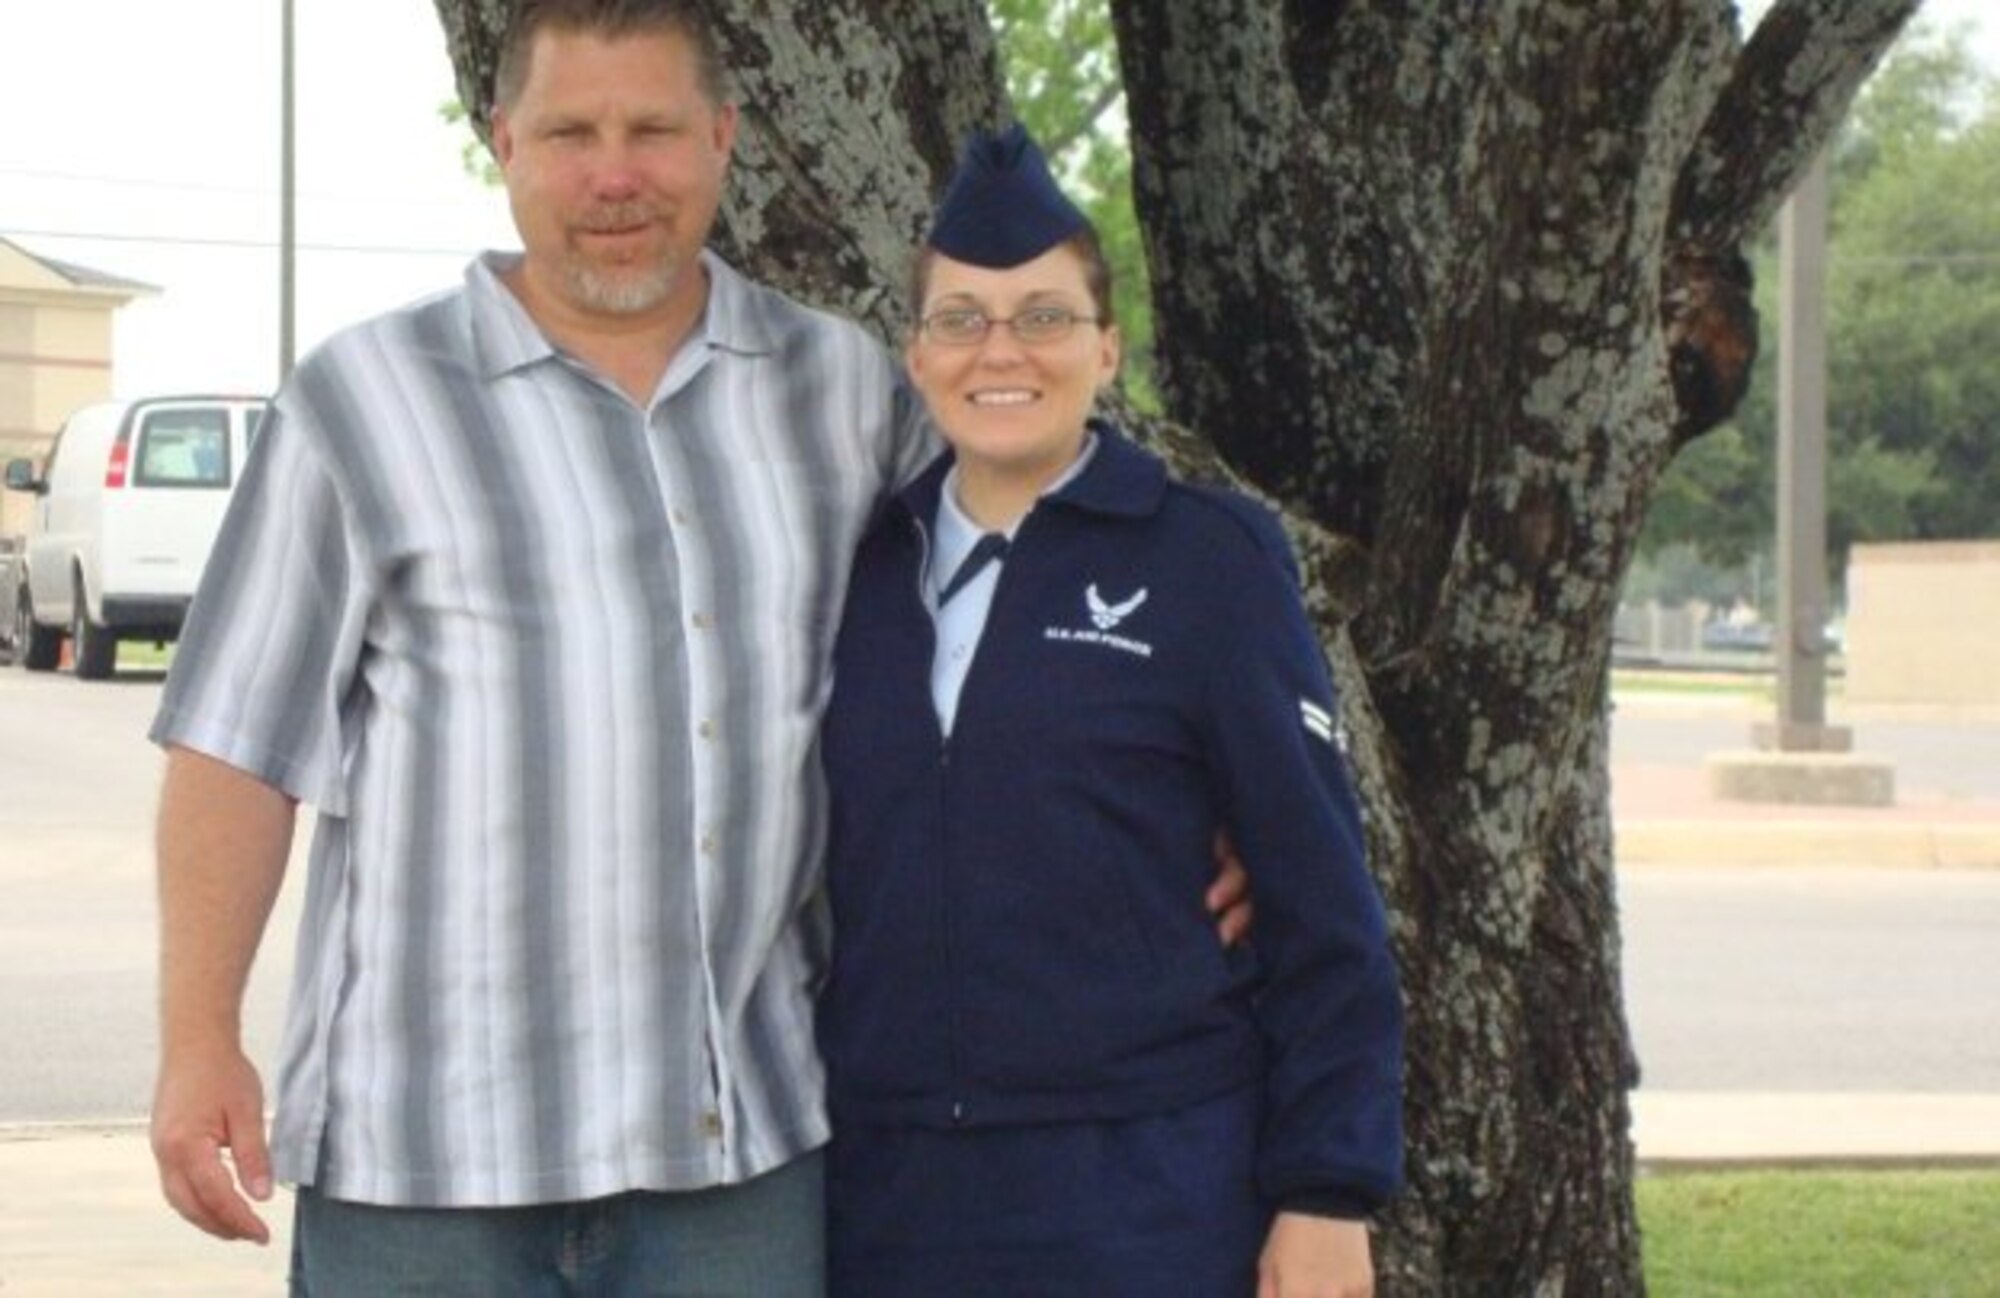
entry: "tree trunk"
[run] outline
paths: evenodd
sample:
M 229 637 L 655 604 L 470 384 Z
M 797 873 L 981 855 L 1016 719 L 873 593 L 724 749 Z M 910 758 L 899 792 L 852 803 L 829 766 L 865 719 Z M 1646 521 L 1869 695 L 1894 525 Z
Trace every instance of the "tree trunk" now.
M 1606 702 L 1611 615 L 1648 500 L 1674 450 L 1727 415 L 1740 397 L 1757 336 L 1739 244 L 1769 217 L 1919 0 L 1780 0 L 1746 49 L 1727 0 L 1438 0 L 1401 6 L 1329 0 L 1112 0 L 1132 118 L 1136 192 L 1155 282 L 1159 375 L 1176 427 L 1145 430 L 1185 471 L 1208 472 L 1215 450 L 1293 514 L 1346 704 L 1375 868 L 1391 907 L 1409 1007 L 1409 1188 L 1380 1243 L 1385 1294 L 1627 1294 L 1641 1292 L 1627 1093 L 1638 1077 L 1623 1016 L 1608 796 Z M 897 332 L 904 269 L 961 132 L 1005 113 L 995 52 L 979 0 L 714 0 L 747 125 L 720 242 L 738 263 L 784 288 Z M 469 105 L 481 120 L 503 0 L 437 0 Z
M 1172 409 L 1296 509 L 1368 547 L 1348 708 L 1373 712 L 1380 747 L 1366 769 L 1376 865 L 1395 912 L 1410 1009 L 1411 1186 L 1382 1249 L 1390 1293 L 1632 1293 L 1640 1290 L 1626 1091 L 1638 1080 L 1622 1012 L 1605 759 L 1605 698 L 1611 615 L 1648 498 L 1676 447 L 1738 401 L 1755 338 L 1737 244 L 1774 208 L 1914 3 L 1782 6 L 1772 15 L 1786 39 L 1760 39 L 1740 61 L 1730 5 L 1686 3 L 1438 3 L 1410 8 L 1227 0 L 1114 0 L 1133 126 L 1136 193 L 1154 267 L 1160 380 Z

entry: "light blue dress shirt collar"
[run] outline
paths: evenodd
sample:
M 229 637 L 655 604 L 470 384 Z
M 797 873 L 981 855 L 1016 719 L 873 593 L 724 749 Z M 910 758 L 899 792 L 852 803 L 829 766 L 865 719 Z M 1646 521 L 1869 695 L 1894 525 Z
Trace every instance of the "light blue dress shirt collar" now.
M 954 464 L 942 484 L 934 527 L 930 566 L 924 585 L 925 600 L 935 620 L 936 642 L 932 675 L 933 697 L 942 730 L 948 737 L 953 726 L 958 699 L 988 616 L 1004 558 L 991 561 L 940 609 L 938 601 L 942 590 L 986 530 L 969 517 L 958 500 L 959 469 Z M 1075 460 L 1040 493 L 1045 497 L 1059 491 L 1084 472 L 1097 450 L 1098 434 L 1090 430 Z M 1005 532 L 1011 540 L 1019 530 L 1021 519 Z

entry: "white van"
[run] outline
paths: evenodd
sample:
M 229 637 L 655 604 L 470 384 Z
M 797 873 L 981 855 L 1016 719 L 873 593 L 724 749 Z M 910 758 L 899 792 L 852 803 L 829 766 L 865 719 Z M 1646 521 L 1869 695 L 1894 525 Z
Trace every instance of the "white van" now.
M 64 636 L 70 640 L 75 673 L 82 679 L 101 679 L 112 674 L 119 639 L 171 642 L 178 634 L 266 404 L 262 397 L 176 396 L 100 403 L 76 411 L 60 430 L 41 476 L 30 459 L 12 460 L 5 467 L 6 487 L 37 495 L 14 590 L 15 656 L 31 670 L 49 671 L 57 665 Z

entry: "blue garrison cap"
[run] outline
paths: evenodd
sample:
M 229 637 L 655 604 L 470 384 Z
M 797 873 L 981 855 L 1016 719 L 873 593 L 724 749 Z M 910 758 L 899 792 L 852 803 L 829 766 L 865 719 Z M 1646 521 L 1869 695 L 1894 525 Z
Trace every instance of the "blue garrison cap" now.
M 999 132 L 975 131 L 968 137 L 955 172 L 935 213 L 928 243 L 936 251 L 955 260 L 992 269 L 1003 269 L 1022 264 L 1057 246 L 1087 227 L 1087 218 L 1063 193 L 1051 174 L 1045 156 L 1023 126 L 1017 123 Z

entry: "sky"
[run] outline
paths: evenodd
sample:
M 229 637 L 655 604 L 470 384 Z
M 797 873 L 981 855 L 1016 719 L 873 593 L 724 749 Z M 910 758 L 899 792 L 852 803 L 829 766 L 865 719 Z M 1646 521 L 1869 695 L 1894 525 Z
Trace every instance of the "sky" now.
M 118 395 L 201 390 L 267 392 L 278 379 L 279 0 L 0 0 L 0 235 L 34 252 L 156 286 L 161 291 L 120 310 L 115 322 L 113 387 Z M 294 0 L 297 29 L 298 203 L 297 340 L 301 352 L 341 325 L 459 282 L 465 263 L 478 249 L 518 247 L 502 194 L 467 175 L 459 157 L 466 129 L 443 122 L 438 109 L 455 95 L 442 32 L 431 0 Z M 1920 17 L 1938 24 L 1967 24 L 1986 68 L 2000 75 L 2000 15 L 1985 15 L 1993 0 L 1926 0 Z
M 278 372 L 280 13 L 279 0 L 0 0 L 6 57 L 0 83 L 0 234 L 33 252 L 154 285 L 162 292 L 120 309 L 115 322 L 113 387 L 118 395 L 197 390 L 269 391 Z M 297 336 L 300 352 L 343 324 L 456 283 L 471 255 L 483 247 L 518 247 L 502 193 L 466 175 L 460 156 L 467 128 L 445 124 L 437 111 L 454 93 L 442 30 L 430 0 L 295 0 L 298 188 Z

